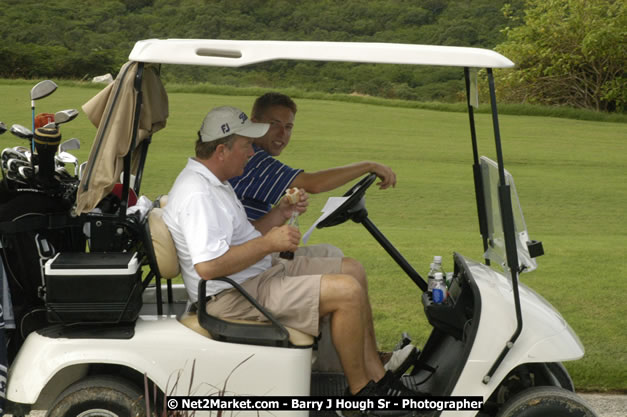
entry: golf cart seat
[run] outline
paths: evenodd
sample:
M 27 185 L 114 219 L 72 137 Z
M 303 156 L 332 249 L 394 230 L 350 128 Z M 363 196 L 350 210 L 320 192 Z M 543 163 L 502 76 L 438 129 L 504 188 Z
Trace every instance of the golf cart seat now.
M 303 348 L 312 346 L 314 343 L 314 338 L 310 335 L 289 327 L 285 327 L 285 328 L 289 334 L 289 344 L 294 347 L 301 347 Z M 209 331 L 200 325 L 197 314 L 188 312 L 181 317 L 179 321 L 184 325 L 195 332 L 208 338 L 213 339 L 213 338 Z M 222 319 L 226 322 L 234 324 L 252 325 L 256 326 L 267 325 L 269 322 L 261 322 L 244 320 L 226 319 Z
M 149 263 L 155 273 L 157 278 L 172 279 L 179 275 L 180 270 L 175 246 L 170 233 L 163 219 L 163 209 L 159 207 L 155 207 L 150 210 L 146 224 L 147 229 L 150 239 L 145 240 L 149 247 L 147 251 Z
M 204 309 L 199 314 L 188 312 L 183 314 L 179 321 L 192 330 L 206 337 L 229 342 L 269 345 L 308 347 L 313 345 L 313 337 L 300 331 L 272 323 L 274 319 L 270 316 L 268 321 L 263 322 L 242 320 L 222 319 L 208 315 Z M 176 277 L 180 271 L 175 245 L 171 235 L 163 219 L 163 208 L 155 207 L 149 212 L 146 226 L 150 239 L 146 239 L 148 257 L 151 268 L 154 272 L 159 286 L 159 278 L 170 279 Z M 205 294 L 206 280 L 201 280 L 202 291 L 198 294 Z M 158 200 L 163 206 L 167 200 L 162 197 Z M 270 315 L 262 309 L 263 314 Z M 228 278 L 217 278 L 223 280 L 228 280 Z

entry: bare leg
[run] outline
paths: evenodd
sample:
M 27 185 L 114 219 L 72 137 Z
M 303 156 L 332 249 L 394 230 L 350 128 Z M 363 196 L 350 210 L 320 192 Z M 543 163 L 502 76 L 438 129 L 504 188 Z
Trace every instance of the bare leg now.
M 363 288 L 352 276 L 344 274 L 334 274 L 330 275 L 323 275 L 321 281 L 320 308 L 320 318 L 331 313 L 331 336 L 352 393 L 356 393 L 368 383 L 371 379 L 367 371 L 364 352 L 364 330 L 366 326 L 364 322 L 365 315 L 363 311 L 367 302 Z
M 368 287 L 366 273 L 361 263 L 351 258 L 343 258 L 342 263 L 341 272 L 353 276 L 364 290 L 366 301 L 365 309 L 363 310 L 364 314 L 365 333 L 364 338 L 364 351 L 366 367 L 370 379 L 377 381 L 382 378 L 385 372 L 377 352 L 377 347 L 371 307 L 368 296 Z

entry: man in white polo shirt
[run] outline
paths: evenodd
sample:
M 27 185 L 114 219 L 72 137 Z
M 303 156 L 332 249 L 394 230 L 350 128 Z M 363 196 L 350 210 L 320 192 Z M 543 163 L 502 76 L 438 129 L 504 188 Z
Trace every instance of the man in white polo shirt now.
M 413 395 L 390 374 L 384 371 L 371 338 L 367 337 L 364 330 L 371 327 L 364 313 L 369 307 L 369 300 L 359 280 L 365 279 L 365 271 L 358 261 L 348 258 L 312 258 L 300 256 L 289 262 L 273 262 L 272 252 L 297 250 L 300 237 L 298 229 L 284 224 L 294 208 L 303 213 L 307 204 L 305 192 L 295 207 L 284 201 L 275 206 L 263 221 L 253 226 L 248 220 L 244 209 L 227 180 L 241 174 L 253 152 L 252 143 L 254 138 L 263 136 L 268 131 L 269 124 L 251 122 L 242 111 L 233 107 L 218 107 L 207 114 L 200 129 L 195 158 L 191 158 L 174 183 L 164 213 L 164 219 L 174 239 L 185 285 L 192 300 L 196 300 L 198 280 L 227 276 L 236 281 L 283 324 L 315 336 L 319 330 L 319 319 L 329 314 L 331 318 L 331 334 L 352 395 Z M 259 312 L 236 291 L 221 280 L 207 283 L 207 293 L 214 296 L 206 305 L 207 312 L 224 318 L 263 319 Z

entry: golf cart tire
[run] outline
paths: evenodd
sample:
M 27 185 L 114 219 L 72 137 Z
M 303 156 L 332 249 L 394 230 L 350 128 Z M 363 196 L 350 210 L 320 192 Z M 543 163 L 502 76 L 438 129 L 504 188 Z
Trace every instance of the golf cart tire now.
M 85 378 L 71 385 L 58 396 L 55 402 L 46 415 L 48 417 L 75 417 L 79 415 L 86 417 L 93 416 L 129 417 L 146 416 L 145 400 L 141 391 L 132 383 L 121 378 L 103 375 L 98 375 Z
M 544 417 L 548 416 L 555 417 L 598 417 L 594 411 L 583 399 L 572 392 L 562 388 L 546 386 L 540 386 L 527 389 L 514 396 L 506 403 L 503 406 L 496 417 Z
M 564 366 L 561 362 L 553 362 L 551 363 L 545 363 L 548 369 L 559 384 L 559 386 L 572 392 L 575 392 L 574 384 L 568 372 Z

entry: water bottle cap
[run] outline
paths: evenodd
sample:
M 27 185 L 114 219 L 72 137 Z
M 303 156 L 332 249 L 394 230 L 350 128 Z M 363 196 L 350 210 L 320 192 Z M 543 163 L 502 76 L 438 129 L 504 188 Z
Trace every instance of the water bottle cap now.
M 442 262 L 442 256 L 434 256 L 434 263 L 438 263 L 441 264 Z

